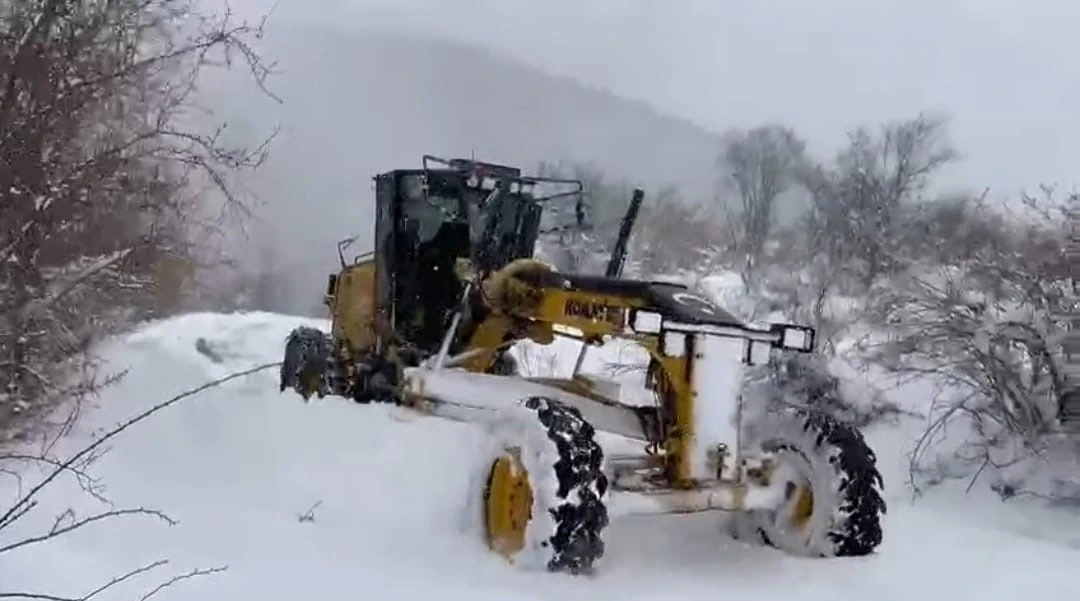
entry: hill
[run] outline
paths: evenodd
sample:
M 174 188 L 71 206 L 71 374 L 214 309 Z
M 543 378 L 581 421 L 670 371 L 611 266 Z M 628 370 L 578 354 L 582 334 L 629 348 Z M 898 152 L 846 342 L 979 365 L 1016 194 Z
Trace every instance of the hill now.
M 469 156 L 531 168 L 540 161 L 562 159 L 594 163 L 612 176 L 625 176 L 651 190 L 675 183 L 691 197 L 709 194 L 719 142 L 715 134 L 646 106 L 474 47 L 410 35 L 347 31 L 287 21 L 278 22 L 266 41 L 266 53 L 280 64 L 271 88 L 284 101 L 279 106 L 236 78 L 214 83 L 207 93 L 219 116 L 230 119 L 230 132 L 255 140 L 281 124 L 268 164 L 247 185 L 266 204 L 258 211 L 264 223 L 256 234 L 276 247 L 276 261 L 297 267 L 295 293 L 281 309 L 308 311 L 335 259 L 334 242 L 360 233 L 362 246 L 371 230 L 372 174 L 383 170 L 419 165 L 421 155 Z

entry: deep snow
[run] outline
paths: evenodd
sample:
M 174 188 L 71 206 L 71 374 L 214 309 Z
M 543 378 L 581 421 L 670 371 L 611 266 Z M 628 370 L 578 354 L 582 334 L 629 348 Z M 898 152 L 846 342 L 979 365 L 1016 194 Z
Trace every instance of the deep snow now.
M 156 507 L 179 521 L 175 527 L 144 518 L 100 523 L 45 544 L 0 554 L 0 592 L 32 591 L 77 598 L 118 574 L 159 558 L 172 560 L 168 567 L 110 590 L 95 599 L 133 599 L 168 575 L 199 567 L 229 566 L 224 573 L 183 582 L 161 592 L 155 599 L 252 600 L 340 599 L 418 600 L 458 598 L 527 601 L 534 599 L 708 599 L 735 595 L 760 601 L 867 599 L 875 600 L 1069 598 L 1080 594 L 1080 516 L 1016 503 L 1005 505 L 988 494 L 962 495 L 955 486 L 938 488 L 915 503 L 903 482 L 911 428 L 881 427 L 867 432 L 884 472 L 890 511 L 885 520 L 885 541 L 875 556 L 857 559 L 809 560 L 734 541 L 721 532 L 722 514 L 617 518 L 607 532 L 608 550 L 595 577 L 519 572 L 485 551 L 478 535 L 462 529 L 471 455 L 479 449 L 480 433 L 474 426 L 415 416 L 388 406 L 360 406 L 337 398 L 304 403 L 293 393 L 278 394 L 275 369 L 236 380 L 171 407 L 115 439 L 111 452 L 95 466 L 116 506 Z M 112 425 L 180 391 L 234 371 L 278 359 L 288 330 L 302 323 L 325 326 L 320 322 L 253 312 L 245 315 L 194 314 L 152 324 L 105 347 L 111 366 L 131 371 L 103 397 L 63 445 L 70 453 L 97 429 Z M 69 480 L 49 489 L 34 512 L 11 529 L 0 531 L 0 544 L 49 528 L 55 515 L 74 505 L 82 512 L 102 509 Z M 197 339 L 205 338 L 223 359 L 218 364 L 196 350 Z M 15 493 L 14 480 L 3 479 L 5 501 Z M 313 522 L 298 517 L 315 504 Z M 903 397 L 919 399 L 918 391 L 907 390 Z M 25 473 L 24 487 L 37 475 Z

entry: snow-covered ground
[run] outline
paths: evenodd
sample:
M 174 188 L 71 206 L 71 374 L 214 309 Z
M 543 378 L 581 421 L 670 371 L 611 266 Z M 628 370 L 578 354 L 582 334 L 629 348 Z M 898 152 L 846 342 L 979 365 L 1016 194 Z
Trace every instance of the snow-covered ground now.
M 229 566 L 223 573 L 182 582 L 159 593 L 154 599 L 253 601 L 328 599 L 528 601 L 534 599 L 708 599 L 730 596 L 758 601 L 861 599 L 1067 599 L 1080 595 L 1080 516 L 1018 504 L 1004 505 L 993 496 L 940 487 L 915 503 L 903 483 L 911 429 L 884 426 L 867 432 L 882 464 L 890 508 L 885 523 L 885 541 L 874 556 L 859 559 L 805 560 L 731 540 L 721 532 L 721 514 L 616 519 L 607 532 L 608 551 L 594 577 L 519 572 L 485 550 L 478 534 L 462 529 L 471 460 L 479 448 L 479 431 L 472 426 L 413 416 L 388 406 L 361 406 L 335 398 L 306 404 L 292 393 L 279 394 L 275 369 L 239 379 L 177 404 L 114 439 L 111 451 L 95 467 L 116 506 L 159 508 L 178 521 L 173 527 L 148 518 L 103 522 L 46 543 L 0 555 L 0 592 L 31 591 L 78 598 L 114 576 L 159 558 L 172 560 L 169 566 L 111 589 L 93 599 L 135 599 L 168 575 L 202 567 Z M 131 370 L 79 424 L 76 434 L 63 442 L 68 451 L 76 449 L 98 428 L 108 427 L 180 391 L 240 369 L 278 360 L 286 333 L 304 320 L 267 314 L 227 315 L 197 314 L 153 324 L 107 347 L 113 367 Z M 0 545 L 50 528 L 55 515 L 74 505 L 81 514 L 102 509 L 71 481 L 52 487 L 32 513 L 14 527 L 0 531 Z M 200 336 L 221 356 L 217 363 L 195 349 Z M 2 479 L 4 500 L 15 494 L 14 480 Z M 921 398 L 917 391 L 907 390 L 900 400 Z M 31 484 L 35 473 L 25 473 L 23 486 Z M 299 518 L 313 506 L 311 521 Z

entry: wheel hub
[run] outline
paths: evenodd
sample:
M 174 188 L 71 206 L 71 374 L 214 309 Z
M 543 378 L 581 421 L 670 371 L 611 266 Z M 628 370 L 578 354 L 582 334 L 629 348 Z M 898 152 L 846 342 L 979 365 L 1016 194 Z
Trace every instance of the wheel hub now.
M 813 512 L 814 506 L 813 492 L 808 484 L 804 483 L 794 486 L 793 501 L 790 505 L 789 522 L 792 526 L 800 530 L 807 525 Z
M 515 449 L 493 461 L 489 476 L 484 505 L 487 543 L 490 549 L 508 558 L 525 547 L 525 531 L 530 518 L 533 496 L 527 473 L 520 461 L 518 450 Z
M 791 448 L 779 448 L 776 456 L 777 466 L 771 477 L 782 479 L 784 489 L 783 500 L 776 513 L 779 523 L 785 527 L 797 532 L 803 531 L 809 524 L 814 511 L 814 495 L 809 476 L 809 461 L 801 452 Z

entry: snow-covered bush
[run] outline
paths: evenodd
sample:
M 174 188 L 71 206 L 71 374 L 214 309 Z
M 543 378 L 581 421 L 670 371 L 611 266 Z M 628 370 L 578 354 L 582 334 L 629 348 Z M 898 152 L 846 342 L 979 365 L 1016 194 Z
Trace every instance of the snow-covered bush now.
M 927 435 L 921 440 L 915 454 L 933 463 L 939 476 L 943 468 L 931 448 L 941 444 L 954 456 L 946 471 L 954 475 L 1007 467 L 1042 454 L 1054 445 L 1047 436 L 1059 430 L 1059 403 L 1066 389 L 1062 348 L 1066 317 L 1080 313 L 1080 303 L 1069 279 L 1069 258 L 1064 251 L 1068 233 L 1061 203 L 1045 203 L 1027 199 L 1024 212 L 1006 220 L 997 218 L 984 204 L 972 208 L 967 222 L 980 224 L 979 246 L 954 255 L 951 265 L 920 264 L 874 290 L 873 319 L 878 334 L 861 345 L 867 360 L 897 374 L 939 382 L 949 392 L 935 405 Z M 954 432 L 965 427 L 968 437 L 939 437 L 947 428 Z
M 647 199 L 642 208 L 631 244 L 630 256 L 640 276 L 652 278 L 667 276 L 673 276 L 683 281 L 716 272 L 724 268 L 726 261 L 722 247 L 722 223 L 703 205 L 690 203 L 672 191 L 651 200 Z
M 748 384 L 755 397 L 765 399 L 767 410 L 777 410 L 788 407 L 811 409 L 828 415 L 838 420 L 861 428 L 893 418 L 905 412 L 895 403 L 888 400 L 883 392 L 849 369 L 844 369 L 843 362 L 818 354 L 781 353 L 775 356 L 769 364 L 749 371 Z

